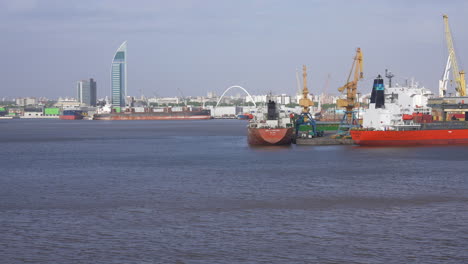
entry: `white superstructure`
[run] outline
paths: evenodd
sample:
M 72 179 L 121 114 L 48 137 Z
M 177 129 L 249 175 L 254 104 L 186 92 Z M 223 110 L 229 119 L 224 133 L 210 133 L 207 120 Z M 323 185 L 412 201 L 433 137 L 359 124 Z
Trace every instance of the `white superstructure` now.
M 268 118 L 268 106 L 262 106 L 258 107 L 255 113 L 253 113 L 253 119 L 250 120 L 249 125 L 250 127 L 263 128 L 286 128 L 294 126 L 291 121 L 290 114 L 286 110 L 282 109 L 275 103 L 275 112 L 274 114 L 275 118 Z
M 384 105 L 380 108 L 376 108 L 376 103 L 370 103 L 368 108 L 363 115 L 363 128 L 372 128 L 376 130 L 391 130 L 395 128 L 395 126 L 409 126 L 413 125 L 412 121 L 403 120 L 403 115 L 413 115 L 413 113 L 427 114 L 431 114 L 431 108 L 427 106 L 428 100 L 432 93 L 431 91 L 423 87 L 420 87 L 412 81 L 411 85 L 407 86 L 386 87 L 384 91 Z

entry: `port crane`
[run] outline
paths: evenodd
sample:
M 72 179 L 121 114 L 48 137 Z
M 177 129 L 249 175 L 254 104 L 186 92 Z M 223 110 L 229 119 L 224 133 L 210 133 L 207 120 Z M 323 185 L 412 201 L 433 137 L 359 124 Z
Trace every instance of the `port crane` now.
M 343 86 L 338 88 L 338 92 L 344 92 L 346 89 L 346 99 L 337 99 L 337 107 L 341 107 L 346 109 L 344 115 L 340 124 L 339 133 L 349 134 L 349 130 L 353 127 L 359 126 L 354 114 L 354 109 L 359 106 L 359 104 L 356 99 L 357 99 L 357 84 L 359 80 L 363 79 L 363 57 L 361 49 L 357 47 L 356 52 L 350 72 L 348 76 L 347 83 Z M 352 74 L 354 79 L 350 81 Z M 353 74 L 354 69 L 354 76 Z
M 447 88 L 449 81 L 449 75 L 451 67 L 451 58 L 452 54 L 450 53 L 447 59 L 447 61 L 443 76 L 442 75 L 442 80 L 439 80 L 439 97 L 445 97 L 447 92 Z
M 303 82 L 302 97 L 299 101 L 299 104 L 302 108 L 301 114 L 296 117 L 294 121 L 295 123 L 295 129 L 296 131 L 295 136 L 296 138 L 300 137 L 305 138 L 320 137 L 324 135 L 324 131 L 318 131 L 316 126 L 316 122 L 310 113 L 310 107 L 314 105 L 314 102 L 309 99 L 309 91 L 307 85 L 307 69 L 305 65 L 303 65 Z
M 309 93 L 307 85 L 307 69 L 305 65 L 303 65 L 303 84 L 302 97 L 299 101 L 299 104 L 302 108 L 302 113 L 309 113 L 309 107 L 314 105 L 314 104 L 308 97 Z
M 452 75 L 455 82 L 456 96 L 466 96 L 466 88 L 465 73 L 463 70 L 459 70 L 452 38 L 451 30 L 449 24 L 447 15 L 443 15 L 444 22 L 445 28 L 445 35 L 447 44 L 448 52 L 448 58 L 446 67 L 444 72 L 443 79 L 439 83 L 439 96 L 445 96 L 446 92 L 448 80 L 448 73 L 451 68 Z

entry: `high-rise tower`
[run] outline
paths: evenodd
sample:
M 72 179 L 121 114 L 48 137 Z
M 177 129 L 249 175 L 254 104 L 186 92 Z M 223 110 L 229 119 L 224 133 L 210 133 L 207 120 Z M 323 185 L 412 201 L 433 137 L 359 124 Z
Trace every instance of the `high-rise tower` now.
M 111 103 L 113 107 L 125 107 L 125 99 L 127 92 L 126 60 L 127 54 L 127 43 L 125 40 L 117 50 L 113 59 L 111 69 Z
M 88 106 L 96 106 L 97 98 L 97 94 L 96 83 L 92 77 L 90 80 L 83 80 L 78 82 L 77 85 L 77 91 L 78 101 Z

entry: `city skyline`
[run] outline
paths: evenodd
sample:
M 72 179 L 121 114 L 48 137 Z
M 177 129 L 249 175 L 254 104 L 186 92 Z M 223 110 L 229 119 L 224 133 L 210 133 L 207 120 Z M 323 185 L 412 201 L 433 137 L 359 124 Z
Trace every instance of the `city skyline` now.
M 468 35 L 462 28 L 468 21 L 465 15 L 468 5 L 463 1 L 413 1 L 409 3 L 402 1 L 321 1 L 269 2 L 255 1 L 239 3 L 204 1 L 200 3 L 189 1 L 166 2 L 140 1 L 138 5 L 115 1 L 110 4 L 106 1 L 86 1 L 75 3 L 30 0 L 32 1 L 3 1 L 0 5 L 3 22 L 0 31 L 4 36 L 1 47 L 8 52 L 5 59 L 14 63 L 2 66 L 5 78 L 1 96 L 17 97 L 36 96 L 54 97 L 74 94 L 74 83 L 87 75 L 101 82 L 98 97 L 110 96 L 111 83 L 108 63 L 112 58 L 115 47 L 126 39 L 133 43 L 128 95 L 139 95 L 140 91 L 147 96 L 175 96 L 181 90 L 186 96 L 201 95 L 209 91 L 220 93 L 230 85 L 241 85 L 254 94 L 264 94 L 268 92 L 293 94 L 296 89 L 295 72 L 303 63 L 309 66 L 309 89 L 316 95 L 324 89 L 327 75 L 331 74 L 328 92 L 333 93 L 346 81 L 355 48 L 361 46 L 364 56 L 364 80 L 358 87 L 363 94 L 370 90 L 371 81 L 378 73 L 383 74 L 387 68 L 396 74 L 395 81 L 401 84 L 411 76 L 435 93 L 446 62 L 447 50 L 444 37 L 442 14 L 448 13 L 461 68 L 468 59 Z

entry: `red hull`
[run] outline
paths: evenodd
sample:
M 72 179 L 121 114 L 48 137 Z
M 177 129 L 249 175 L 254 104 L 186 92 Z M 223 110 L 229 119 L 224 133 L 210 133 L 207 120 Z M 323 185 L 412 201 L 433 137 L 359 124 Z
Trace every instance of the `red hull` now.
M 363 131 L 355 130 L 351 131 L 351 136 L 355 143 L 359 145 L 376 146 L 394 146 L 417 145 L 443 145 L 464 144 L 468 144 L 468 129 L 445 129 L 441 130 L 424 130 L 402 131 Z
M 143 116 L 129 115 L 131 114 L 127 115 L 117 115 L 111 116 L 95 117 L 94 120 L 202 120 L 211 119 L 211 116 L 200 115 L 174 116 L 149 116 L 151 115 Z
M 293 132 L 293 128 L 281 128 L 275 129 L 253 128 L 248 128 L 248 143 L 252 145 L 287 145 L 291 144 L 292 140 Z
M 60 114 L 59 119 L 64 120 L 82 120 L 83 118 L 83 116 L 69 115 L 61 115 Z

